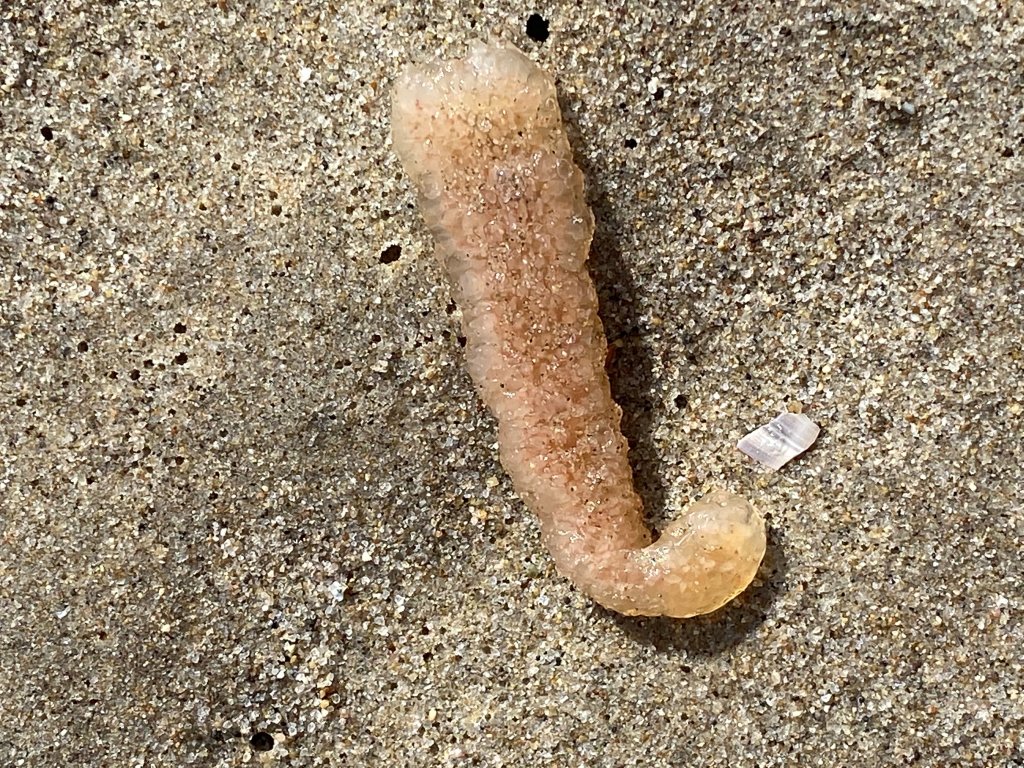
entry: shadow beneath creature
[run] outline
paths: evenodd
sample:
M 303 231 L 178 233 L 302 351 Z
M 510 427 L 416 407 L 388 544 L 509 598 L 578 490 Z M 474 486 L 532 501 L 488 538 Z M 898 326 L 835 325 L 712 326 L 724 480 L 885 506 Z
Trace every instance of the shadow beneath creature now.
M 667 493 L 663 463 L 653 439 L 655 367 L 652 353 L 646 344 L 640 304 L 641 292 L 623 257 L 619 243 L 624 237 L 616 208 L 602 184 L 602 172 L 574 150 L 574 159 L 586 178 L 586 196 L 595 218 L 595 231 L 588 264 L 599 295 L 599 312 L 611 350 L 607 367 L 614 399 L 623 408 L 622 430 L 629 443 L 635 486 L 644 503 L 648 521 L 675 517 L 665 512 Z M 715 613 L 686 620 L 663 617 L 626 617 L 595 605 L 598 614 L 605 616 L 635 641 L 652 645 L 659 651 L 711 656 L 737 645 L 763 622 L 785 581 L 786 563 L 780 533 L 769 526 L 766 555 L 757 575 L 758 586 L 749 589 Z M 584 143 L 572 117 L 573 110 L 559 97 L 571 146 L 578 147 Z
M 621 428 L 630 445 L 630 458 L 637 490 L 644 501 L 648 516 L 656 518 L 665 509 L 667 492 L 661 459 L 653 441 L 653 425 L 656 408 L 653 399 L 655 365 L 651 350 L 645 341 L 648 329 L 643 326 L 640 298 L 643 294 L 623 257 L 619 244 L 623 231 L 614 205 L 600 182 L 600 175 L 583 156 L 574 156 L 585 177 L 587 201 L 595 217 L 595 231 L 588 262 L 598 293 L 600 315 L 610 349 L 607 367 L 613 397 L 623 410 Z M 570 141 L 575 147 L 581 143 L 574 126 L 569 125 Z

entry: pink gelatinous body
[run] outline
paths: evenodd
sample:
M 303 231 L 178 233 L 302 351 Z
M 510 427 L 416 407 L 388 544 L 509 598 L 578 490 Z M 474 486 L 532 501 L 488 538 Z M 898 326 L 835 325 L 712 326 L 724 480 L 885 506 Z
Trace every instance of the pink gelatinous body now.
M 584 199 L 582 174 L 574 162 L 562 122 L 553 80 L 514 46 L 476 42 L 463 59 L 431 64 L 404 72 L 395 88 L 392 113 L 393 146 L 417 189 L 420 209 L 435 239 L 438 257 L 450 276 L 463 315 L 467 366 L 481 396 L 497 419 L 501 459 L 519 494 L 540 520 L 543 538 L 561 572 L 602 605 L 625 614 L 688 616 L 709 612 L 729 601 L 750 583 L 765 552 L 764 521 L 742 497 L 716 492 L 693 504 L 653 543 L 643 520 L 642 503 L 633 488 L 627 443 L 620 431 L 621 411 L 612 399 L 605 367 L 607 345 L 586 260 L 595 225 Z

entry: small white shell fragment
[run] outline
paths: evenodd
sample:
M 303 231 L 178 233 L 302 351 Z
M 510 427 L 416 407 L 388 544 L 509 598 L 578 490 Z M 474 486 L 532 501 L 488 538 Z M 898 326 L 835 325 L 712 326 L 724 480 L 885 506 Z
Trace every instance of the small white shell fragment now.
M 746 455 L 774 470 L 778 470 L 788 462 L 808 449 L 818 437 L 820 428 L 806 416 L 802 414 L 783 412 L 766 425 L 762 426 L 743 437 L 737 444 L 737 448 Z

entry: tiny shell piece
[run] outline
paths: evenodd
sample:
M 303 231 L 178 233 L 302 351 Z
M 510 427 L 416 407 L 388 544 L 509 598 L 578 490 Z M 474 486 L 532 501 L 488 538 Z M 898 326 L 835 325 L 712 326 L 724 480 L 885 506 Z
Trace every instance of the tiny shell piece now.
M 794 458 L 808 449 L 817 438 L 821 429 L 806 416 L 802 414 L 783 412 L 766 425 L 762 426 L 743 437 L 736 445 L 739 450 L 760 463 L 777 470 Z

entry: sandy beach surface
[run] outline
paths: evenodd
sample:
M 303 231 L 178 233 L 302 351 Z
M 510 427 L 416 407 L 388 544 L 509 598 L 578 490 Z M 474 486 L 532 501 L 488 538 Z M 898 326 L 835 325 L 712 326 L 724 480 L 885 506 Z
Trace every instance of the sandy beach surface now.
M 728 766 L 1024 766 L 1024 565 L 1021 558 L 1024 445 L 1024 6 L 1015 0 L 966 2 L 631 3 L 619 10 L 599 2 L 307 3 L 233 1 L 10 2 L 0 13 L 0 766 L 200 766 Z M 497 460 L 494 422 L 476 397 L 461 360 L 459 316 L 389 139 L 389 87 L 402 66 L 437 55 L 459 55 L 470 38 L 495 34 L 514 43 L 553 74 L 597 226 L 590 262 L 613 355 L 608 366 L 639 489 L 655 528 L 714 487 L 747 495 L 769 519 L 769 551 L 753 587 L 719 613 L 687 621 L 624 618 L 598 607 L 558 575 Z M 774 474 L 734 450 L 736 439 L 786 409 L 802 411 L 823 428 L 815 447 Z

